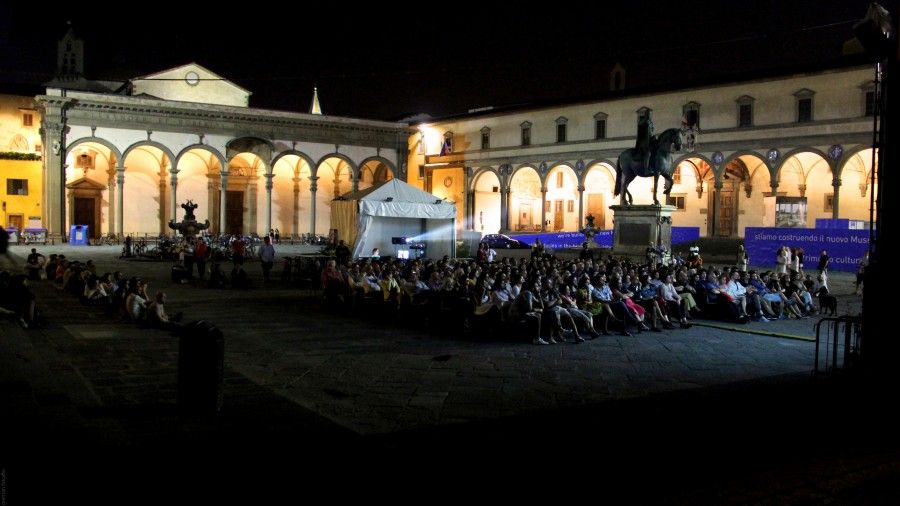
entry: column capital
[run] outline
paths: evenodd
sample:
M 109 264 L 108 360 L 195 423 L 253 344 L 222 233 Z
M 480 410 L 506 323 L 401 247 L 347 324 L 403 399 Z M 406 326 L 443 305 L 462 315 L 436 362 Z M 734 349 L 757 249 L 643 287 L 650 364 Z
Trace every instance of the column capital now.
M 586 188 L 585 187 L 584 185 L 581 185 L 577 186 L 577 191 L 582 192 L 584 192 Z
M 832 186 L 836 188 L 839 188 L 842 184 L 842 182 L 840 178 L 839 177 L 835 177 L 832 181 Z

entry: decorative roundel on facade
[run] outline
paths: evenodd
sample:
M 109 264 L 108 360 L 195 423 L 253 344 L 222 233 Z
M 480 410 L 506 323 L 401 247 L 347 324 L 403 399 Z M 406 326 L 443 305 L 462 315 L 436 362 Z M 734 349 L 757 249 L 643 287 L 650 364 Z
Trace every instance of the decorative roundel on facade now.
M 443 182 L 444 186 L 449 188 L 453 184 L 453 180 L 452 177 L 448 176 L 443 180 Z
M 198 74 L 194 71 L 190 71 L 185 74 L 185 81 L 188 85 L 192 86 L 196 86 L 199 82 L 200 79 Z
M 543 173 L 547 171 L 547 163 L 545 162 L 541 162 L 539 166 L 539 170 Z
M 581 171 L 583 171 L 585 166 L 585 162 L 583 160 L 579 159 L 576 163 L 575 166 L 576 170 L 580 172 Z
M 837 160 L 841 158 L 843 153 L 843 149 L 841 145 L 834 145 L 829 148 L 828 154 L 833 160 Z
M 717 151 L 713 153 L 712 157 L 712 161 L 716 164 L 721 164 L 724 160 L 724 156 L 721 152 Z
M 767 153 L 767 159 L 772 162 L 773 162 L 779 159 L 780 155 L 779 151 L 776 149 L 770 149 Z

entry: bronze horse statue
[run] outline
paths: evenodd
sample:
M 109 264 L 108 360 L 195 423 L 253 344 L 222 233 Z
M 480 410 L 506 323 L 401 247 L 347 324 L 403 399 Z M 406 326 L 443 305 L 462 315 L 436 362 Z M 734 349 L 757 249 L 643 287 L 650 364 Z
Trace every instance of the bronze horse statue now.
M 616 166 L 616 181 L 614 191 L 614 196 L 621 196 L 621 205 L 631 205 L 632 197 L 627 188 L 636 176 L 654 177 L 653 192 L 654 205 L 658 205 L 657 192 L 658 179 L 661 174 L 666 180 L 663 194 L 668 195 L 672 188 L 673 182 L 672 175 L 674 171 L 672 152 L 681 150 L 682 146 L 681 129 L 671 128 L 650 139 L 650 152 L 649 167 L 645 168 L 641 154 L 634 148 L 627 149 L 619 155 Z

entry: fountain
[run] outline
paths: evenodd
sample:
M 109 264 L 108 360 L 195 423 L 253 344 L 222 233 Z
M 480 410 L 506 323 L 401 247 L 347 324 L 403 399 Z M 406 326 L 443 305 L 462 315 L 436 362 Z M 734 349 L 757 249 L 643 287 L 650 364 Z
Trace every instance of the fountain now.
M 180 223 L 176 223 L 174 219 L 170 220 L 169 224 L 169 228 L 181 233 L 188 240 L 192 239 L 200 231 L 208 229 L 210 225 L 209 220 L 204 223 L 198 223 L 192 211 L 198 207 L 198 205 L 189 200 L 180 206 L 185 210 L 185 217 Z

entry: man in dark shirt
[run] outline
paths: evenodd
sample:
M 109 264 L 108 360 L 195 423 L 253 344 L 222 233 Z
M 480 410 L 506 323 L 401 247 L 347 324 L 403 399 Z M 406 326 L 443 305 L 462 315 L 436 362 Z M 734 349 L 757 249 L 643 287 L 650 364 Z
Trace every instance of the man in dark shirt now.
M 830 260 L 826 250 L 822 250 L 821 254 L 819 258 L 818 268 L 819 274 L 827 273 L 827 270 Z

